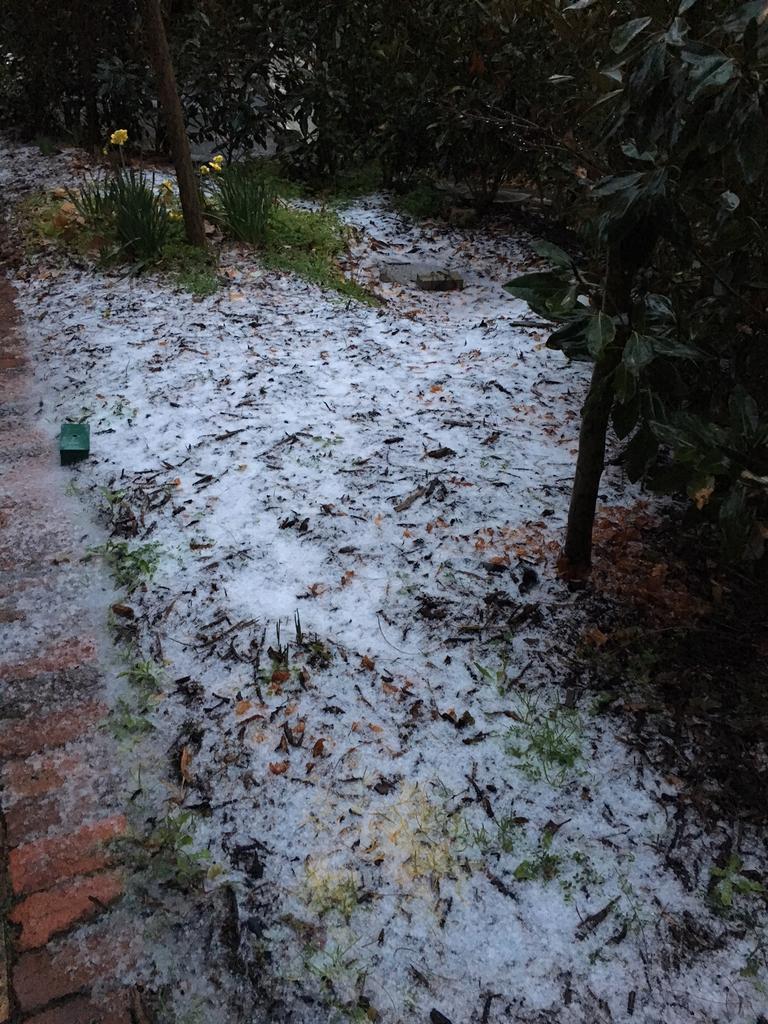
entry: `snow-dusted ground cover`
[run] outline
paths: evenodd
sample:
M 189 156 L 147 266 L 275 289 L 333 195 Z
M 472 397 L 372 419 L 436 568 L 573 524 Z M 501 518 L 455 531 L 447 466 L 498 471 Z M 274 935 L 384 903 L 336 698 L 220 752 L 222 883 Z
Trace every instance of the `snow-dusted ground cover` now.
M 552 564 L 566 509 L 586 372 L 545 349 L 528 310 L 500 288 L 527 260 L 526 242 L 494 234 L 408 226 L 376 196 L 342 213 L 359 232 L 348 270 L 387 299 L 380 309 L 344 302 L 291 276 L 262 270 L 252 253 L 232 247 L 221 261 L 226 287 L 200 301 L 156 280 L 102 275 L 43 256 L 20 271 L 18 285 L 41 395 L 41 416 L 53 439 L 62 418 L 89 416 L 93 457 L 61 478 L 78 490 L 89 514 L 132 545 L 159 544 L 160 568 L 146 587 L 127 597 L 142 655 L 164 666 L 163 693 L 150 717 L 155 730 L 125 752 L 141 766 L 144 814 L 169 800 L 194 812 L 197 840 L 217 865 L 206 885 L 231 888 L 230 963 L 218 962 L 204 923 L 153 956 L 145 978 L 172 983 L 173 1005 L 206 1021 L 415 1021 L 756 1022 L 766 1003 L 757 979 L 743 975 L 761 927 L 734 935 L 706 900 L 718 828 L 687 827 L 689 889 L 671 868 L 676 782 L 654 774 L 584 695 L 561 686 L 569 666 L 561 626 L 573 613 L 569 591 L 553 577 Z M 466 288 L 437 295 L 379 283 L 381 263 L 426 259 L 461 272 Z M 0 176 L 59 183 L 72 179 L 66 159 L 4 148 Z M 603 500 L 612 505 L 638 498 L 608 475 Z M 148 935 L 156 934 L 162 909 L 146 907 Z

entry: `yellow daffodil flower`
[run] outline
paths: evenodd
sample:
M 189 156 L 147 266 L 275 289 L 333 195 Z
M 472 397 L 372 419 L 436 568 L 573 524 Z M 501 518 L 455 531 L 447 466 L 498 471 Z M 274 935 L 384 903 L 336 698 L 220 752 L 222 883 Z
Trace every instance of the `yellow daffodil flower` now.
M 202 165 L 199 170 L 200 174 L 202 175 L 206 175 L 210 173 L 210 168 L 206 165 Z
M 110 143 L 114 145 L 121 146 L 125 144 L 128 139 L 128 132 L 124 129 L 120 129 L 113 132 L 110 137 Z
M 213 157 L 211 161 L 210 160 L 211 165 L 215 164 L 221 166 L 224 161 L 223 155 L 218 154 Z
M 208 165 L 211 170 L 217 173 L 221 173 L 222 169 L 221 164 L 212 162 Z

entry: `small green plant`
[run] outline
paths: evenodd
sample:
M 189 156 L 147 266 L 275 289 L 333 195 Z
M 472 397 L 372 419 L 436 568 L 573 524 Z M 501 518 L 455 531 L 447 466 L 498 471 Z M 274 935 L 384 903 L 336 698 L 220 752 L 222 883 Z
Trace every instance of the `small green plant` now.
M 310 908 L 321 917 L 333 913 L 340 915 L 347 923 L 358 905 L 361 891 L 361 883 L 356 871 L 332 869 L 320 864 L 309 864 L 306 869 L 306 876 L 304 884 L 304 890 L 306 901 Z
M 199 247 L 188 244 L 183 236 L 182 227 L 177 221 L 171 225 L 168 241 L 164 245 L 160 269 L 169 273 L 173 282 L 186 291 L 196 296 L 205 297 L 215 293 L 219 287 L 216 258 L 210 249 L 204 250 Z
M 375 306 L 379 301 L 358 284 L 344 276 L 338 264 L 338 257 L 344 252 L 347 242 L 347 231 L 334 212 L 302 210 L 280 205 L 273 207 L 269 221 L 264 259 L 266 265 L 275 269 L 290 271 L 319 286 Z
M 558 855 L 550 852 L 554 837 L 551 832 L 545 831 L 541 838 L 536 852 L 530 859 L 526 859 L 520 862 L 513 872 L 514 878 L 519 881 L 529 881 L 533 880 L 550 881 L 556 877 L 560 868 L 562 858 Z
M 333 663 L 333 653 L 329 646 L 319 639 L 313 639 L 305 649 L 307 650 L 307 663 L 312 667 L 318 669 L 327 669 Z
M 59 150 L 54 139 L 45 135 L 37 135 L 34 140 L 34 144 L 38 147 L 40 154 L 45 157 L 51 157 L 57 154 Z
M 768 933 L 763 931 L 757 935 L 755 944 L 745 958 L 744 966 L 739 972 L 741 976 L 751 981 L 757 991 L 763 994 L 768 994 Z
M 534 781 L 542 780 L 551 785 L 561 785 L 581 758 L 581 729 L 579 717 L 573 710 L 557 706 L 547 709 L 540 709 L 536 700 L 521 696 L 516 711 L 516 722 L 507 733 L 505 743 L 507 753 L 519 759 L 521 771 Z
M 624 931 L 634 934 L 642 934 L 645 928 L 651 923 L 651 919 L 644 908 L 636 891 L 625 874 L 618 874 L 618 885 L 623 897 L 616 913 Z
M 743 861 L 734 853 L 723 868 L 715 867 L 711 868 L 711 876 L 720 880 L 711 888 L 711 896 L 716 905 L 723 909 L 730 909 L 733 905 L 735 895 L 762 895 L 767 891 L 762 884 L 747 877 L 742 874 Z
M 117 700 L 108 718 L 108 727 L 117 740 L 132 742 L 152 731 L 154 727 L 148 717 L 152 710 L 162 686 L 163 669 L 152 661 L 148 660 L 134 663 L 118 677 L 127 680 L 131 688 L 130 694 Z
M 512 815 L 506 815 L 494 820 L 493 827 L 490 831 L 484 826 L 472 830 L 471 835 L 472 842 L 484 853 L 495 852 L 512 853 L 519 843 L 524 833 L 522 820 Z
M 118 698 L 106 721 L 107 728 L 118 741 L 132 744 L 142 736 L 152 731 L 155 727 L 145 716 L 147 708 L 136 710 L 125 698 Z
M 134 168 L 124 168 L 117 172 L 111 184 L 114 207 L 114 227 L 119 246 L 118 253 L 125 253 L 142 266 L 159 259 L 169 234 L 169 222 L 168 211 L 162 197 L 146 179 L 142 172 Z
M 103 500 L 110 509 L 117 506 L 122 502 L 128 491 L 112 490 L 104 486 L 100 491 Z
M 135 866 L 159 883 L 173 886 L 182 890 L 187 890 L 197 887 L 210 872 L 211 852 L 207 849 L 195 849 L 196 822 L 192 811 L 179 810 L 167 814 L 146 837 L 136 839 L 120 840 L 120 844 L 129 843 L 133 852 L 131 859 Z
M 269 179 L 256 173 L 247 165 L 233 165 L 220 172 L 212 186 L 211 192 L 215 205 L 215 210 L 226 232 L 237 240 L 254 244 L 262 244 L 266 238 L 271 209 L 274 203 L 274 194 Z
M 595 868 L 588 854 L 577 850 L 570 855 L 570 859 L 576 867 L 571 877 L 561 878 L 560 884 L 564 899 L 568 903 L 572 902 L 579 891 L 586 892 L 593 888 L 604 885 L 606 879 Z
M 509 662 L 506 655 L 502 655 L 499 667 L 495 669 L 489 667 L 475 662 L 475 667 L 482 678 L 496 687 L 498 693 L 502 696 L 508 692 L 510 688 L 510 682 L 508 674 Z
M 147 700 L 156 695 L 162 688 L 164 672 L 161 666 L 151 660 L 136 662 L 125 672 L 120 674 L 120 678 L 125 678 L 132 687 L 142 696 L 146 696 Z
M 178 271 L 174 276 L 174 281 L 185 291 L 202 299 L 215 293 L 219 287 L 219 280 L 216 274 L 211 270 L 202 270 L 194 268 Z
M 144 581 L 153 578 L 160 561 L 161 547 L 156 541 L 132 548 L 127 541 L 110 541 L 94 551 L 103 557 L 110 569 L 117 584 L 131 592 Z
M 309 943 L 304 947 L 303 966 L 307 973 L 318 979 L 327 991 L 336 995 L 351 995 L 363 985 L 365 978 L 365 972 L 353 951 L 358 941 L 356 937 L 345 934 L 321 947 L 313 943 Z M 334 1000 L 334 1009 L 341 1009 L 339 1002 Z
M 83 219 L 92 227 L 98 227 L 107 222 L 114 216 L 115 208 L 115 197 L 111 179 L 94 175 L 83 182 L 78 189 L 67 190 L 67 196 Z
M 445 210 L 445 196 L 430 183 L 423 183 L 416 186 L 396 199 L 396 206 L 404 213 L 417 220 L 428 219 L 434 219 L 442 216 Z

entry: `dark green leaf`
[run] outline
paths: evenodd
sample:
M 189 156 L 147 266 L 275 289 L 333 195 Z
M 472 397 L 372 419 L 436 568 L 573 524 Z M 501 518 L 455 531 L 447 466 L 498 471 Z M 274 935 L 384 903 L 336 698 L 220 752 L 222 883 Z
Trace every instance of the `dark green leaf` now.
M 543 316 L 556 317 L 566 315 L 574 309 L 577 296 L 577 286 L 567 273 L 554 271 L 523 275 L 504 285 L 504 289 L 525 302 L 536 312 Z
M 732 487 L 725 500 L 721 503 L 719 513 L 719 522 L 723 537 L 723 545 L 727 555 L 732 558 L 738 558 L 743 556 L 748 545 L 755 515 L 748 505 L 745 490 L 741 485 L 737 484 Z
M 580 316 L 564 324 L 551 334 L 547 341 L 546 346 L 551 349 L 561 351 L 570 359 L 590 361 L 591 357 L 587 346 L 586 333 L 586 327 L 592 317 L 586 316 Z
M 618 438 L 622 440 L 628 436 L 637 424 L 640 410 L 640 404 L 639 399 L 636 395 L 633 399 L 626 403 L 622 403 L 618 402 L 614 405 L 612 413 L 612 421 L 615 432 Z
M 750 436 L 757 430 L 759 423 L 759 412 L 757 404 L 752 397 L 743 387 L 739 386 L 729 397 L 729 410 L 731 422 L 735 431 L 742 435 Z
M 664 336 L 654 336 L 652 340 L 653 348 L 656 355 L 672 358 L 692 359 L 690 360 L 702 359 L 705 355 L 698 349 L 692 345 L 677 341 L 675 338 Z
M 733 60 L 719 53 L 708 56 L 701 56 L 692 61 L 692 70 L 690 76 L 692 87 L 689 94 L 689 100 L 693 102 L 704 96 L 720 90 L 730 81 L 736 70 L 736 65 Z
M 537 240 L 532 243 L 533 250 L 540 256 L 548 260 L 556 266 L 562 268 L 570 268 L 572 263 L 570 257 L 560 248 L 552 243 L 545 240 Z
M 585 333 L 588 350 L 595 359 L 601 358 L 615 337 L 616 330 L 613 318 L 602 312 L 598 312 L 595 316 L 591 317 Z
M 736 156 L 746 182 L 751 184 L 758 179 L 763 172 L 768 152 L 768 141 L 766 137 L 766 124 L 765 119 L 761 114 L 758 102 L 754 100 L 745 116 L 736 139 Z
M 618 27 L 613 33 L 610 42 L 611 49 L 616 53 L 622 53 L 631 43 L 653 20 L 650 16 L 634 19 Z
M 637 380 L 634 374 L 630 373 L 624 364 L 620 363 L 615 372 L 614 377 L 614 391 L 618 402 L 626 404 L 632 400 L 636 393 L 637 389 Z
M 652 432 L 646 425 L 642 425 L 626 447 L 623 458 L 626 471 L 630 481 L 635 482 L 643 478 L 649 464 L 658 452 L 658 442 Z
M 639 188 L 645 177 L 645 172 L 636 172 L 629 174 L 612 176 L 600 179 L 593 187 L 592 192 L 594 196 L 605 197 L 626 192 L 633 189 Z
M 626 344 L 623 354 L 623 363 L 632 374 L 637 375 L 648 365 L 652 362 L 655 352 L 652 338 L 640 335 L 636 332 L 632 332 Z
M 655 88 L 663 79 L 665 70 L 667 49 L 665 42 L 661 40 L 648 47 L 640 63 L 629 78 L 628 89 L 633 102 L 640 102 L 645 99 L 647 93 Z
M 655 150 L 651 151 L 645 150 L 642 152 L 639 151 L 635 142 L 631 141 L 626 143 L 622 144 L 621 148 L 625 155 L 632 159 L 643 162 L 652 163 L 655 161 L 657 154 Z
M 740 6 L 726 19 L 725 28 L 730 34 L 738 35 L 744 32 L 752 19 L 758 19 L 764 14 L 765 4 L 764 0 L 748 0 L 750 1 Z

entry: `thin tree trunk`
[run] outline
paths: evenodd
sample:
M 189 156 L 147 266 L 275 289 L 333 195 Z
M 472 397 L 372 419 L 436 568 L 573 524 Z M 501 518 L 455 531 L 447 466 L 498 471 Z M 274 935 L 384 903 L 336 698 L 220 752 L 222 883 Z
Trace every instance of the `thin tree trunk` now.
M 206 240 L 200 196 L 179 96 L 159 0 L 140 0 L 139 5 L 143 19 L 148 52 L 157 80 L 159 97 L 165 120 L 177 177 L 187 239 L 192 245 L 206 247 Z
M 621 360 L 626 337 L 620 340 L 618 334 L 609 353 L 595 363 L 588 393 L 582 412 L 577 460 L 570 502 L 566 535 L 561 566 L 566 572 L 576 575 L 587 573 L 591 564 L 592 536 L 599 486 L 604 467 L 606 436 L 614 398 L 613 375 Z
M 592 539 L 597 499 L 604 466 L 607 430 L 614 401 L 614 374 L 621 362 L 624 348 L 631 332 L 632 287 L 636 273 L 650 255 L 656 243 L 656 231 L 652 223 L 638 227 L 628 238 L 609 247 L 605 299 L 605 312 L 621 317 L 614 340 L 606 353 L 595 364 L 587 397 L 582 412 L 578 454 L 569 510 L 565 541 L 559 568 L 567 575 L 586 575 L 591 567 Z

